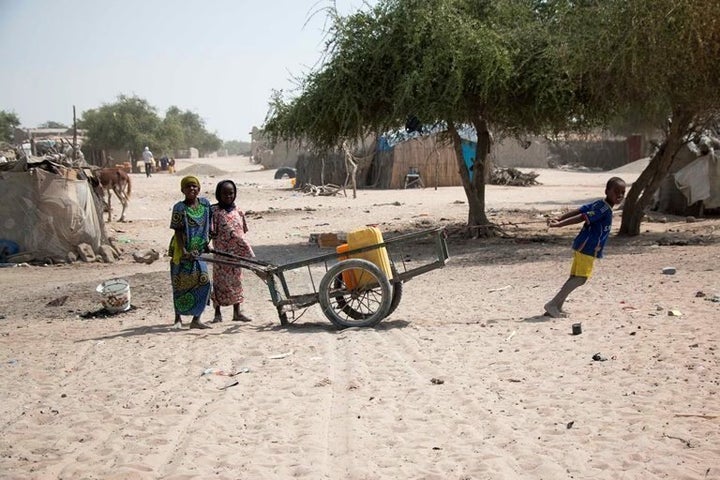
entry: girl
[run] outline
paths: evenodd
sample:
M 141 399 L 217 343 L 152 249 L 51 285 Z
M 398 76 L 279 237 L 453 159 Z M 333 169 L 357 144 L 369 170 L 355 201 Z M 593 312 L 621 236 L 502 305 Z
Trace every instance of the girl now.
M 238 256 L 253 258 L 255 254 L 243 235 L 248 231 L 244 213 L 236 208 L 235 202 L 237 193 L 236 185 L 230 180 L 223 180 L 217 184 L 215 195 L 218 203 L 212 206 L 213 234 L 213 245 L 216 250 Z M 240 306 L 244 301 L 241 268 L 217 263 L 213 267 L 213 291 L 212 296 L 215 307 L 214 323 L 222 321 L 221 306 L 233 305 L 233 321 L 252 321 L 240 311 Z
M 211 224 L 211 206 L 208 200 L 199 196 L 200 190 L 200 181 L 195 176 L 186 176 L 181 181 L 181 191 L 186 196 L 184 200 L 175 204 L 173 208 L 170 228 L 175 231 L 170 247 L 171 263 L 171 277 L 175 315 L 174 328 L 178 329 L 182 327 L 181 315 L 193 315 L 189 328 L 205 329 L 211 327 L 199 321 L 208 301 L 211 286 L 206 262 L 200 260 L 196 257 L 208 249 Z

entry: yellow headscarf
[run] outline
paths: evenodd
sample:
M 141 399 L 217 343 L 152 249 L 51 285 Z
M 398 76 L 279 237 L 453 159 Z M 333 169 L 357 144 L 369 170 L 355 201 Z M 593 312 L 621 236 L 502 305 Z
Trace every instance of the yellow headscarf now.
M 194 184 L 198 186 L 199 187 L 201 186 L 200 182 L 198 178 L 190 175 L 191 176 L 185 176 L 181 181 L 181 189 L 184 189 L 187 185 Z
M 170 242 L 168 254 L 172 257 L 172 262 L 176 265 L 180 263 L 181 258 L 182 254 L 182 248 L 177 244 L 177 240 L 174 234 Z M 181 190 L 184 190 L 187 185 L 195 184 L 199 187 L 201 186 L 200 182 L 198 178 L 190 175 L 185 177 L 181 179 Z

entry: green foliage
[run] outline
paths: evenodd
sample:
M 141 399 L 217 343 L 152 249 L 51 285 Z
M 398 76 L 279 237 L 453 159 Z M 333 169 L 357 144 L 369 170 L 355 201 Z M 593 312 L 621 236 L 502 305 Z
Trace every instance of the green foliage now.
M 485 1 L 469 0 L 385 0 L 369 11 L 361 11 L 345 17 L 333 17 L 324 64 L 302 80 L 300 96 L 285 99 L 283 92 L 275 92 L 264 128 L 274 139 L 305 138 L 324 146 L 335 146 L 344 138 L 356 138 L 370 131 L 381 131 L 397 128 L 412 114 L 426 123 L 447 122 L 464 125 L 486 119 L 494 130 L 537 132 L 566 127 L 570 118 L 582 118 L 581 112 L 575 112 L 577 105 L 574 87 L 554 53 L 558 41 L 536 8 L 536 2 L 520 0 Z
M 176 136 L 177 148 L 186 149 L 192 147 L 198 148 L 201 153 L 205 153 L 215 151 L 221 148 L 222 142 L 214 133 L 210 133 L 206 130 L 204 120 L 197 114 L 188 110 L 183 112 L 177 106 L 172 106 L 167 110 L 164 122 L 168 125 L 168 129 L 173 132 L 173 136 Z
M 0 141 L 8 142 L 12 142 L 14 138 L 14 129 L 20 125 L 20 120 L 16 113 L 0 110 Z
M 89 147 L 99 149 L 116 149 L 133 151 L 137 155 L 147 145 L 158 155 L 192 147 L 198 148 L 201 154 L 218 150 L 222 145 L 222 141 L 213 133 L 207 132 L 203 121 L 199 115 L 189 111 L 184 112 L 174 106 L 168 109 L 165 118 L 161 119 L 154 108 L 145 100 L 135 96 L 120 95 L 115 103 L 106 104 L 99 108 L 86 111 L 78 123 L 81 128 L 87 129 Z
M 159 128 L 161 121 L 154 108 L 145 100 L 135 96 L 120 95 L 114 104 L 106 104 L 97 109 L 92 109 L 84 112 L 81 119 L 78 123 L 80 127 L 86 129 L 88 138 L 87 145 L 92 148 L 129 150 L 138 153 L 147 145 L 156 150 L 159 143 L 156 133 Z
M 564 61 L 575 80 L 582 84 L 590 112 L 598 116 L 609 117 L 623 115 L 654 122 L 659 127 L 675 112 L 692 117 L 698 126 L 720 109 L 720 2 L 688 0 L 605 0 L 601 2 L 579 2 L 565 0 L 554 3 L 568 38 Z

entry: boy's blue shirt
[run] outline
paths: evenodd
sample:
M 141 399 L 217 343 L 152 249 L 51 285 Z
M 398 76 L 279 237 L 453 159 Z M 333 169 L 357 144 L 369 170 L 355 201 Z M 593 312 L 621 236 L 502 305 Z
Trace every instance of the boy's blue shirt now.
M 588 255 L 602 259 L 604 246 L 609 236 L 612 223 L 612 207 L 603 199 L 581 206 L 579 209 L 585 219 L 585 223 L 573 242 L 572 249 Z

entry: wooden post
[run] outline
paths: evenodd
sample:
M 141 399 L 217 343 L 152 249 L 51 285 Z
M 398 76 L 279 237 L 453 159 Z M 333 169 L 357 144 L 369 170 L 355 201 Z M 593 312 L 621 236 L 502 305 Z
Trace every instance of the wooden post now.
M 77 133 L 76 110 L 75 106 L 73 104 L 73 160 L 77 160 L 78 156 Z
M 434 133 L 432 139 L 433 137 L 433 146 L 435 157 L 435 185 L 434 189 L 437 190 L 439 182 L 439 153 L 438 149 L 437 140 L 438 133 Z
M 356 198 L 357 183 L 356 180 L 357 168 L 357 164 L 354 160 L 350 151 L 347 141 L 344 140 L 342 143 L 342 149 L 344 153 L 346 172 L 346 177 L 343 188 L 348 184 L 348 180 L 350 180 L 352 186 L 353 192 L 353 198 Z

